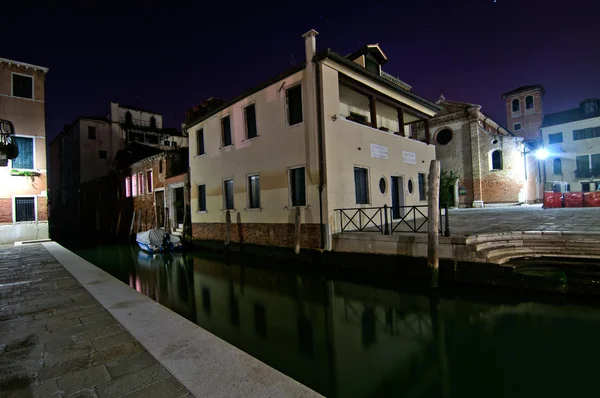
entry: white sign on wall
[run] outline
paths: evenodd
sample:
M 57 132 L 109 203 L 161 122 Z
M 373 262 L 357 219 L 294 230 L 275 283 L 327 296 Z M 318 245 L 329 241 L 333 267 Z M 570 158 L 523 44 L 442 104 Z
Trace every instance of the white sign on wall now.
M 371 151 L 371 156 L 372 158 L 383 159 L 388 159 L 388 150 L 387 146 L 384 146 L 370 143 L 370 147 Z
M 402 153 L 403 155 L 403 159 L 404 163 L 412 164 L 416 164 L 416 154 L 412 152 L 403 151 Z

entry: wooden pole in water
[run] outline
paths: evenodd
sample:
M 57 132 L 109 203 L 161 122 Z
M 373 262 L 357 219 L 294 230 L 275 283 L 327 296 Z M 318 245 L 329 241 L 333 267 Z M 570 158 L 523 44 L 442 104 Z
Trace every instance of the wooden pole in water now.
M 115 234 L 116 235 L 118 236 L 119 232 L 120 225 L 121 221 L 121 211 L 119 211 L 119 213 L 117 223 Z
M 231 234 L 231 215 L 230 210 L 226 210 L 226 222 L 225 241 L 225 245 L 226 249 L 228 249 L 230 244 Z
M 430 164 L 429 177 L 428 208 L 428 265 L 432 270 L 431 287 L 438 288 L 439 266 L 439 197 L 440 175 L 440 162 L 436 160 L 432 160 Z
M 294 250 L 295 254 L 299 254 L 300 252 L 300 242 L 301 220 L 301 215 L 300 208 L 296 206 L 295 217 L 295 227 L 294 246 Z
M 133 235 L 134 227 L 135 225 L 136 213 L 134 209 L 132 216 L 132 218 L 131 222 L 129 236 Z

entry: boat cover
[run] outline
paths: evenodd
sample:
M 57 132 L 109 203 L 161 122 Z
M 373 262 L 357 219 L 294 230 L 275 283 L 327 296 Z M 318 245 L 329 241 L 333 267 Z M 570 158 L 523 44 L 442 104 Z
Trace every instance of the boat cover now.
M 153 246 L 163 246 L 164 240 L 165 235 L 167 235 L 164 230 L 158 229 L 151 229 L 144 232 L 137 233 L 136 237 L 136 241 L 147 244 Z M 179 238 L 171 235 L 170 237 L 170 243 L 175 244 L 181 241 Z

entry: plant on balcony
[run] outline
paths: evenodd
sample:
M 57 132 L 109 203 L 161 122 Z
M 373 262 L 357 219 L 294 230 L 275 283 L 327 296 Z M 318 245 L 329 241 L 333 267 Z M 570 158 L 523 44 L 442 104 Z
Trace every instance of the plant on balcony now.
M 22 170 L 12 169 L 10 172 L 11 176 L 23 176 L 30 177 L 32 178 L 40 175 L 41 174 L 35 171 Z
M 5 155 L 7 159 L 13 159 L 17 158 L 19 153 L 18 146 L 13 142 L 9 142 L 7 143 L 0 143 L 0 152 L 4 154 Z
M 386 127 L 382 126 L 378 128 L 380 129 L 379 130 L 386 132 L 387 132 L 391 131 Z

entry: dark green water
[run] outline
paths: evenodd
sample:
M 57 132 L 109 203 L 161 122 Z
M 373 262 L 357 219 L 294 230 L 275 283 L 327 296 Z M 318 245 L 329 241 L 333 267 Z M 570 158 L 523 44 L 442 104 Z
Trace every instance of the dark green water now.
M 519 301 L 512 297 L 488 299 L 485 291 L 470 295 L 468 299 L 433 297 L 423 293 L 377 288 L 361 284 L 280 270 L 251 268 L 204 257 L 198 253 L 168 256 L 149 256 L 128 245 L 106 245 L 99 248 L 73 250 L 78 254 L 141 292 L 264 362 L 319 392 L 332 397 L 394 396 L 399 397 L 598 397 L 598 376 L 600 356 L 600 309 L 590 306 Z

